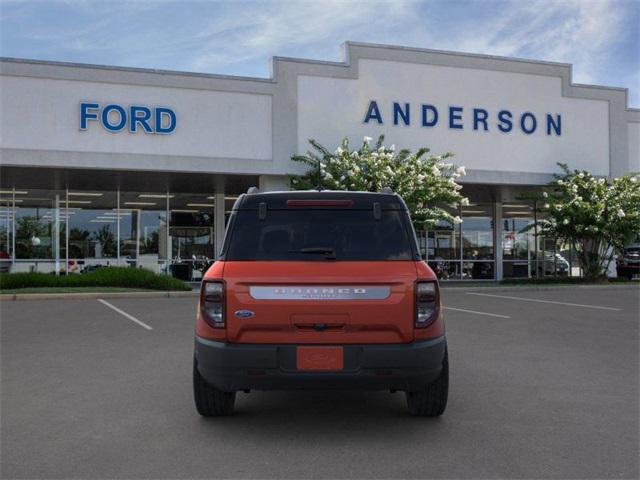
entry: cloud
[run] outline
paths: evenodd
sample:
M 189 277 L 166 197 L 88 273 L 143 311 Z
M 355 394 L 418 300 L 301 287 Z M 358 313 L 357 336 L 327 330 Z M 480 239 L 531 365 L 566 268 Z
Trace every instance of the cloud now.
M 196 38 L 202 43 L 191 63 L 194 69 L 215 68 L 223 63 L 234 62 L 238 63 L 251 60 L 263 60 L 274 55 L 282 55 L 289 51 L 304 51 L 312 53 L 326 53 L 327 48 L 333 50 L 332 57 L 338 57 L 338 47 L 344 40 L 362 35 L 366 32 L 376 32 L 393 27 L 401 27 L 403 22 L 418 6 L 416 2 L 398 1 L 392 3 L 379 1 L 363 2 L 354 2 L 335 0 L 326 0 L 321 2 L 262 2 L 253 8 L 248 8 L 250 4 L 242 3 L 227 11 L 226 15 L 197 33 Z
M 640 3 L 636 0 L 612 0 L 438 1 L 422 2 L 407 0 L 248 1 L 218 2 L 199 1 L 185 2 L 158 1 L 150 2 L 98 2 L 83 0 L 40 2 L 2 0 L 2 47 L 4 55 L 9 55 L 134 66 L 256 76 L 268 76 L 268 60 L 275 55 L 327 60 L 341 60 L 340 44 L 346 40 L 381 43 L 573 63 L 575 82 L 633 87 L 631 101 L 638 102 L 640 79 L 639 43 Z

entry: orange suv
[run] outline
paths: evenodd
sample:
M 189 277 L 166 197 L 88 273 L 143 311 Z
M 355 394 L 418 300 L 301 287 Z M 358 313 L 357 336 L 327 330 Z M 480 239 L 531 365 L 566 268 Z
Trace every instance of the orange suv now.
M 414 415 L 439 416 L 445 411 L 448 392 L 447 346 L 437 278 L 420 256 L 408 210 L 401 197 L 388 191 L 383 193 L 322 191 L 250 193 L 240 196 L 233 207 L 220 256 L 203 278 L 197 315 L 193 377 L 196 409 L 203 417 L 232 414 L 237 391 L 288 389 L 359 389 L 405 391 L 409 412 Z

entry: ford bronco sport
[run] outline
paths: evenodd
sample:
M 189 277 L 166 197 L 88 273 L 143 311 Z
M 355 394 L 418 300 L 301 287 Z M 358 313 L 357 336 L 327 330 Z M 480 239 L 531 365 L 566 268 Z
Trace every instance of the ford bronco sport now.
M 437 416 L 444 412 L 448 393 L 448 358 L 438 283 L 433 271 L 421 259 L 407 208 L 401 197 L 392 193 L 306 191 L 292 192 L 249 193 L 240 196 L 233 207 L 220 257 L 207 272 L 202 282 L 197 316 L 193 376 L 196 409 L 203 417 L 232 414 L 237 391 L 284 389 L 360 389 L 405 391 L 409 412 L 414 415 Z

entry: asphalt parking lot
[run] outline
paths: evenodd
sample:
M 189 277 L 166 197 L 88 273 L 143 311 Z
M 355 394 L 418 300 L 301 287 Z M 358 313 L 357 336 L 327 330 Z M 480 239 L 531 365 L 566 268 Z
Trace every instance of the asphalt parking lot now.
M 256 392 L 238 395 L 236 416 L 206 420 L 196 415 L 190 389 L 195 298 L 79 300 L 7 301 L 1 302 L 1 401 L 2 478 L 452 478 L 638 478 L 639 422 L 638 386 L 639 371 L 638 334 L 640 289 L 625 287 L 568 287 L 545 289 L 444 289 L 451 372 L 450 402 L 444 416 L 436 420 L 408 416 L 403 395 L 378 392 Z

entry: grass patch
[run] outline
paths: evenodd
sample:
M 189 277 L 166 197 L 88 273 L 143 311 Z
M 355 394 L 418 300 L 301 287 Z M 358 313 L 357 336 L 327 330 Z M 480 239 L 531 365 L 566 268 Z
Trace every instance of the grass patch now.
M 30 273 L 0 273 L 0 292 L 7 290 L 14 290 L 30 288 L 41 288 L 49 290 L 53 288 L 99 287 L 99 291 L 104 291 L 105 286 L 117 288 L 174 291 L 190 291 L 191 287 L 184 282 L 171 276 L 158 274 L 149 270 L 126 267 L 105 267 L 83 274 L 58 275 L 34 272 Z

